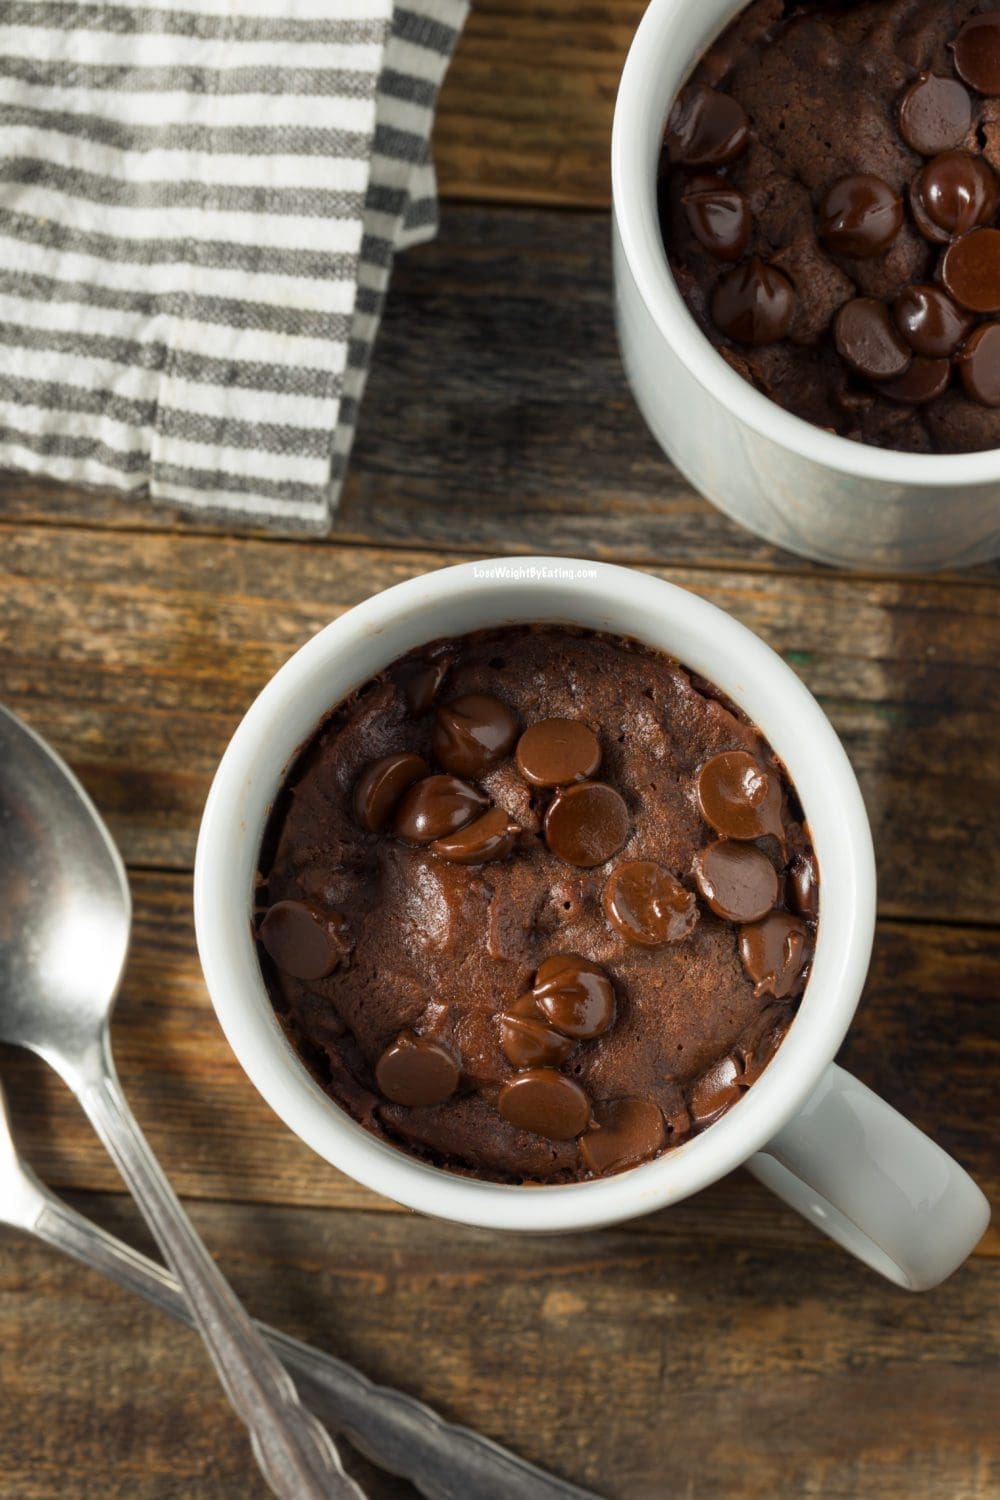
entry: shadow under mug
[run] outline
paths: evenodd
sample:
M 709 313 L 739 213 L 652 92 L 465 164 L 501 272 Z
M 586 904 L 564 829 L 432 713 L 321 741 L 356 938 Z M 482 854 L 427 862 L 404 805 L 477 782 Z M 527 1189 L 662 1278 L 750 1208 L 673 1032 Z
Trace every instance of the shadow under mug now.
M 875 915 L 875 872 L 869 824 L 854 773 L 830 722 L 794 672 L 766 645 L 737 621 L 695 595 L 636 570 L 557 557 L 466 563 L 403 582 L 359 604 L 308 641 L 266 685 L 235 732 L 215 776 L 203 817 L 195 867 L 195 915 L 199 950 L 210 995 L 229 1042 L 252 1082 L 284 1122 L 326 1160 L 367 1186 L 415 1210 L 475 1226 L 533 1232 L 573 1231 L 618 1222 L 681 1200 L 745 1162 L 756 1176 L 838 1242 L 899 1285 L 918 1290 L 938 1283 L 961 1263 L 985 1230 L 989 1213 L 985 1198 L 961 1167 L 895 1110 L 832 1063 L 861 995 L 870 957 Z M 723 689 L 761 730 L 786 767 L 804 809 L 821 873 L 821 910 L 813 965 L 796 1018 L 771 1064 L 734 1107 L 707 1130 L 654 1160 L 607 1178 L 570 1184 L 524 1187 L 479 1181 L 422 1162 L 367 1132 L 323 1092 L 294 1053 L 276 1020 L 258 963 L 252 928 L 253 887 L 264 824 L 290 763 L 329 708 L 406 652 L 434 640 L 488 627 L 535 622 L 562 623 L 627 635 L 666 653 Z
M 613 255 L 617 329 L 624 367 L 637 403 L 653 435 L 689 481 L 727 515 L 770 542 L 822 562 L 872 569 L 910 571 L 971 565 L 1000 555 L 1000 450 L 955 455 L 913 454 L 875 448 L 824 431 L 778 406 L 729 367 L 695 323 L 670 272 L 658 222 L 656 196 L 657 168 L 665 122 L 672 102 L 697 60 L 747 0 L 650 0 L 624 65 L 615 110 L 612 147 Z

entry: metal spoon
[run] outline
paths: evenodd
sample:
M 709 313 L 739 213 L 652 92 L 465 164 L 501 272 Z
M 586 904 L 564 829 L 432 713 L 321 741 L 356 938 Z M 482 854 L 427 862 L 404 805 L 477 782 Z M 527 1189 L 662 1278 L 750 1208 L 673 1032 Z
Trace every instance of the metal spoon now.
M 595 1495 L 548 1474 L 467 1427 L 450 1424 L 429 1407 L 398 1390 L 374 1383 L 351 1365 L 258 1322 L 257 1327 L 294 1378 L 301 1396 L 322 1420 L 385 1470 L 410 1480 L 427 1500 L 600 1500 Z M 0 1084 L 0 1221 L 28 1232 L 132 1290 L 190 1326 L 194 1321 L 176 1279 L 166 1269 L 81 1215 L 40 1182 L 16 1151 Z
M 332 1438 L 300 1401 L 292 1380 L 256 1329 L 198 1237 L 141 1132 L 120 1087 L 111 1053 L 109 1021 L 124 965 L 131 925 L 131 903 L 124 866 L 106 828 L 74 775 L 46 744 L 5 708 L 0 710 L 0 1040 L 32 1049 L 59 1073 L 78 1099 L 115 1162 L 177 1276 L 230 1401 L 249 1430 L 257 1463 L 274 1493 L 289 1500 L 365 1500 L 364 1492 L 345 1472 Z

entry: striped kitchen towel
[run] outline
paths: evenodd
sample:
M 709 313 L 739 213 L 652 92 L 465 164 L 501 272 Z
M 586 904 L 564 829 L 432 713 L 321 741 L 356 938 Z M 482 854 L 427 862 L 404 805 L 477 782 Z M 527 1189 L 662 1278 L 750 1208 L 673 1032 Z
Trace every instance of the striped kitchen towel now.
M 337 503 L 395 251 L 435 233 L 437 200 L 429 143 L 437 92 L 468 9 L 462 0 L 201 0 L 122 0 L 0 0 L 0 465 L 88 485 L 110 486 L 244 522 L 289 530 L 325 530 Z

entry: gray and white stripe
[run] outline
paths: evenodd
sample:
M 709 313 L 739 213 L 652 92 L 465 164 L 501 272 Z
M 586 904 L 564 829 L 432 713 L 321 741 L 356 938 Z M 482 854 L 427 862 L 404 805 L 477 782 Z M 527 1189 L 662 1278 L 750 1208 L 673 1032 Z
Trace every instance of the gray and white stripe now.
M 392 0 L 157 0 L 157 4 L 96 4 L 73 0 L 9 0 L 0 10 L 0 464 L 81 483 L 148 491 L 153 498 L 289 529 L 326 527 L 338 499 L 395 250 L 434 234 L 437 196 L 429 144 L 436 95 L 467 10 L 465 0 L 421 0 L 393 9 Z

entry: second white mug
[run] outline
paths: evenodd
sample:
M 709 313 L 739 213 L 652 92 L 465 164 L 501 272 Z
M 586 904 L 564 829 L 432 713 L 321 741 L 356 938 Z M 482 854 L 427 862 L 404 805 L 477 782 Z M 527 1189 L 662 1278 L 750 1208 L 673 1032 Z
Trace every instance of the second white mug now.
M 627 56 L 616 103 L 612 147 L 613 249 L 617 325 L 624 366 L 636 400 L 652 432 L 686 477 L 721 510 L 768 541 L 823 562 L 866 568 L 917 570 L 969 565 L 1000 555 L 1000 450 L 955 455 L 911 454 L 875 448 L 825 431 L 784 410 L 731 369 L 696 324 L 673 280 L 660 232 L 656 199 L 657 168 L 665 122 L 673 99 L 697 60 L 747 0 L 651 0 Z

